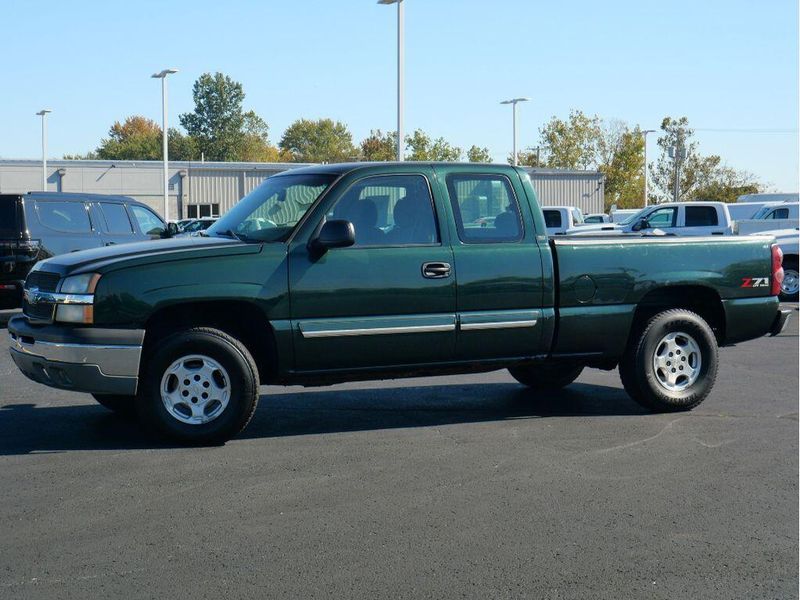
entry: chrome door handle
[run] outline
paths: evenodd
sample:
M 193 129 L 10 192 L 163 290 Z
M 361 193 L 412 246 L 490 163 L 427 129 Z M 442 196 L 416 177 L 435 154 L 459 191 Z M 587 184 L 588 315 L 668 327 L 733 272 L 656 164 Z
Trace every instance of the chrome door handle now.
M 422 264 L 422 273 L 423 277 L 432 279 L 445 278 L 449 277 L 451 272 L 451 264 L 444 262 L 427 262 Z

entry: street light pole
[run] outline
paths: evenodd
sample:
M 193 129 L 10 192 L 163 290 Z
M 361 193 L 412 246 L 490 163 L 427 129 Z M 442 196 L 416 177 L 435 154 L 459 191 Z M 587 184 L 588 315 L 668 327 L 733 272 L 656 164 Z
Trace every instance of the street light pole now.
M 47 114 L 53 111 L 50 109 L 43 109 L 35 114 L 42 117 L 41 122 L 42 148 L 42 191 L 47 191 L 47 164 L 46 160 L 47 146 L 47 131 L 46 118 Z
M 649 202 L 648 197 L 648 176 L 647 153 L 647 134 L 656 132 L 654 130 L 645 130 L 641 132 L 644 138 L 644 202 L 643 206 L 647 207 Z
M 403 123 L 404 111 L 404 7 L 403 0 L 378 0 L 378 4 L 388 5 L 397 4 L 397 161 L 404 161 L 404 121 Z
M 531 98 L 523 97 L 500 101 L 501 104 L 512 104 L 513 139 L 513 165 L 518 166 L 517 139 L 517 103 L 522 102 L 529 101 Z
M 165 69 L 160 72 L 156 73 L 151 76 L 153 78 L 161 79 L 162 85 L 162 136 L 163 158 L 163 200 L 164 220 L 169 221 L 168 206 L 168 129 L 167 116 L 168 112 L 167 107 L 167 76 L 178 72 L 178 69 Z

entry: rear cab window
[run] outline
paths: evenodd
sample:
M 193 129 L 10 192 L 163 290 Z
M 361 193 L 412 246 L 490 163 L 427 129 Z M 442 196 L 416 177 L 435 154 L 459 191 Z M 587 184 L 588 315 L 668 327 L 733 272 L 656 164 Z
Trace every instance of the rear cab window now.
M 519 204 L 510 181 L 504 174 L 485 174 L 453 173 L 446 176 L 446 185 L 454 215 L 457 232 L 460 240 L 467 244 L 519 242 L 523 236 L 523 225 Z
M 562 225 L 562 221 L 561 214 L 559 210 L 553 210 L 543 209 L 545 224 L 547 228 L 560 228 Z
M 686 206 L 685 211 L 685 227 L 716 226 L 719 224 L 717 210 L 714 206 Z

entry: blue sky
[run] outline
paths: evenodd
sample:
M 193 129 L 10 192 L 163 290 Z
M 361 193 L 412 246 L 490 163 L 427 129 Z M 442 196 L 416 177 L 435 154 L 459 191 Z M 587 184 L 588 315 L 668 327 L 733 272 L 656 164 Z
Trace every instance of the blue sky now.
M 506 97 L 530 96 L 533 101 L 520 106 L 520 147 L 536 145 L 539 126 L 553 115 L 566 116 L 571 108 L 657 130 L 663 116 L 688 116 L 704 154 L 717 153 L 732 167 L 749 170 L 779 191 L 798 191 L 798 20 L 796 0 L 588 1 L 556 2 L 513 0 L 406 0 L 406 130 L 420 128 L 466 149 L 473 144 L 488 147 L 496 161 L 504 160 L 511 148 L 511 108 L 497 104 Z M 329 117 L 347 122 L 357 142 L 375 128 L 390 130 L 395 127 L 395 9 L 368 0 L 236 1 L 37 2 L 0 0 L 4 35 L 0 36 L 0 158 L 39 158 L 41 125 L 34 113 L 43 106 L 54 109 L 49 122 L 49 155 L 54 157 L 94 149 L 113 121 L 135 113 L 160 120 L 160 87 L 150 74 L 167 66 L 182 70 L 170 79 L 170 119 L 176 125 L 178 114 L 192 109 L 191 85 L 202 72 L 222 71 L 244 84 L 246 103 L 268 121 L 274 144 L 293 119 Z M 651 159 L 657 153 L 653 135 L 648 144 Z

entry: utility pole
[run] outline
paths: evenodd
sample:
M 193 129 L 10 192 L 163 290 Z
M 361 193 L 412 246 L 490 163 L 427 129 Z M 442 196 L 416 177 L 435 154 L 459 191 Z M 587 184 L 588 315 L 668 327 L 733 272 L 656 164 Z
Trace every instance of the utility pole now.
M 512 126 L 513 132 L 512 136 L 513 140 L 512 144 L 513 160 L 513 165 L 518 166 L 517 139 L 517 120 L 516 116 L 517 112 L 517 104 L 520 102 L 530 101 L 530 98 L 524 97 L 517 98 L 501 101 L 500 104 L 512 104 Z
M 682 130 L 679 130 L 677 136 L 677 141 L 676 145 L 669 148 L 669 156 L 674 159 L 674 167 L 675 179 L 673 201 L 678 203 L 680 196 L 680 183 L 681 163 L 687 156 L 685 147 L 684 146 L 684 135 Z
M 42 117 L 41 124 L 42 146 L 42 191 L 47 191 L 47 162 L 46 158 L 47 148 L 47 131 L 46 118 L 47 114 L 53 111 L 50 109 L 43 109 L 35 114 Z
M 177 69 L 172 68 L 165 69 L 158 73 L 153 74 L 151 78 L 161 79 L 162 87 L 162 149 L 163 157 L 163 188 L 164 220 L 169 221 L 168 188 L 168 144 L 167 103 L 167 76 L 178 72 Z
M 644 199 L 643 206 L 647 207 L 649 202 L 648 197 L 648 175 L 647 152 L 647 134 L 656 132 L 653 130 L 645 130 L 641 132 L 643 136 L 644 140 L 643 145 L 644 143 Z
M 404 85 L 404 9 L 403 0 L 378 0 L 378 4 L 386 5 L 397 4 L 397 157 L 397 161 L 404 161 Z

